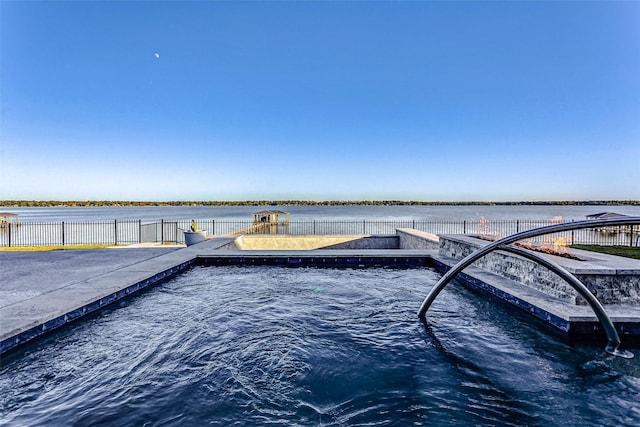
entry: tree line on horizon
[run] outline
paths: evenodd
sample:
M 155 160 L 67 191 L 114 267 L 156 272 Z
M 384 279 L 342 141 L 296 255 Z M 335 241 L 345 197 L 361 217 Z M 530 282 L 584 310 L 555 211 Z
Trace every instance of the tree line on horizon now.
M 30 200 L 0 200 L 0 206 L 17 208 L 24 207 L 149 207 L 214 206 L 466 206 L 493 206 L 506 206 L 565 205 L 586 206 L 597 205 L 620 206 L 640 206 L 640 200 L 600 200 L 578 201 L 499 201 L 495 202 L 481 201 L 414 201 L 392 200 L 372 200 L 350 201 L 336 200 L 326 201 L 290 200 L 258 200 L 236 201 L 111 201 L 107 200 L 93 201 L 58 201 L 50 200 L 46 201 Z

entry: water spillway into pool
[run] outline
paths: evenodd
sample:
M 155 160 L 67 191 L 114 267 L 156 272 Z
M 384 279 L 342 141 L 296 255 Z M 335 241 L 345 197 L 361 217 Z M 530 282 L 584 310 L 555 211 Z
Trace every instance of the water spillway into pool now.
M 286 268 L 275 266 L 237 267 L 194 267 L 135 298 L 126 299 L 86 321 L 75 323 L 25 347 L 3 360 L 0 370 L 0 412 L 6 425 L 325 425 L 638 425 L 640 421 L 640 358 L 625 360 L 608 355 L 595 346 L 568 346 L 531 321 L 523 322 L 519 313 L 474 294 L 460 286 L 449 286 L 432 305 L 428 329 L 415 318 L 416 304 L 441 276 L 429 268 L 377 268 L 353 269 Z

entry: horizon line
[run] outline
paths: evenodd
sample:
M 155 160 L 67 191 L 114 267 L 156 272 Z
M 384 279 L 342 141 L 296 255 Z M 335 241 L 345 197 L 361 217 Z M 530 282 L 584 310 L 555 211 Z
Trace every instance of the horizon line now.
M 25 200 L 0 200 L 0 206 L 11 207 L 75 206 L 107 206 L 111 205 L 128 206 L 162 205 L 169 206 L 214 206 L 218 205 L 233 206 L 259 206 L 272 205 L 276 206 L 291 205 L 439 205 L 443 206 L 450 205 L 614 205 L 629 206 L 640 205 L 640 200 L 523 200 L 501 201 L 481 201 L 477 200 L 455 201 L 394 200 L 390 199 L 370 200 L 306 200 L 292 199 L 270 200 L 265 199 L 243 200 L 115 200 Z

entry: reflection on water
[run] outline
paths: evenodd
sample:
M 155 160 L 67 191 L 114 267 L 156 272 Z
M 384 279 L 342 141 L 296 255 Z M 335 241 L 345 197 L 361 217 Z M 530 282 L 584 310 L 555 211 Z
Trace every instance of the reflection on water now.
M 449 286 L 431 308 L 427 331 L 414 312 L 438 276 L 428 269 L 399 270 L 387 269 L 353 270 L 291 269 L 272 267 L 239 268 L 235 267 L 203 268 L 199 267 L 92 319 L 80 323 L 35 344 L 2 362 L 0 381 L 0 411 L 9 425 L 367 425 L 638 425 L 640 421 L 640 376 L 636 358 L 630 361 L 604 356 L 599 348 L 569 346 L 546 334 L 514 313 L 455 286 Z

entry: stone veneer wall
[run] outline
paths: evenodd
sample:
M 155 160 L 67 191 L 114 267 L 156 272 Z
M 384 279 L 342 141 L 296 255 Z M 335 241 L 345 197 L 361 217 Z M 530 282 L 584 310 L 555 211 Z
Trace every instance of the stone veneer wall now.
M 601 303 L 606 304 L 617 304 L 640 305 L 640 274 L 625 274 L 618 272 L 614 275 L 592 274 L 575 274 L 575 276 L 591 290 Z
M 436 235 L 412 229 L 402 228 L 400 229 L 396 229 L 396 234 L 399 238 L 398 247 L 401 249 L 416 249 L 439 250 L 439 237 Z
M 586 305 L 586 301 L 569 285 L 560 277 L 546 268 L 531 260 L 512 254 L 495 251 L 476 261 L 473 266 L 477 267 L 523 284 L 573 304 Z M 625 304 L 636 305 L 640 304 L 640 273 L 632 270 L 627 273 L 614 269 L 602 269 L 598 274 L 590 273 L 587 267 L 582 274 L 578 271 L 572 272 L 596 297 L 602 304 Z M 465 257 L 487 243 L 468 236 L 449 235 L 440 237 L 439 254 L 459 260 Z M 555 262 L 561 264 L 560 257 L 553 257 Z
M 549 270 L 533 261 L 515 255 L 502 252 L 492 252 L 474 262 L 474 266 L 526 285 L 568 302 L 575 304 L 578 296 L 575 290 L 557 275 Z M 470 241 L 467 236 L 441 236 L 439 254 L 459 260 L 469 255 L 484 244 Z

